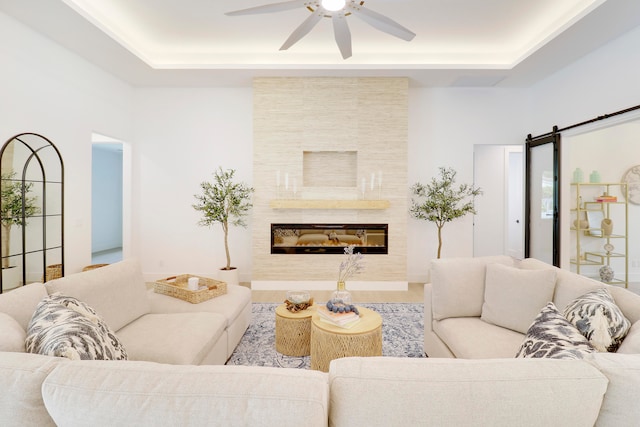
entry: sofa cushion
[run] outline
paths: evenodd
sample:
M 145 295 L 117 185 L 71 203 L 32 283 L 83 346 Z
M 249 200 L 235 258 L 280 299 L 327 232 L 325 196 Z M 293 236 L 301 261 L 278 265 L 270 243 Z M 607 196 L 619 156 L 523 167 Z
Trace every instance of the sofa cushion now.
M 513 265 L 513 258 L 506 256 L 486 256 L 488 257 L 466 258 L 462 259 L 458 258 L 435 259 L 431 261 L 432 303 L 434 319 L 439 320 L 454 317 L 477 317 L 481 315 L 484 298 L 486 264 L 498 263 L 508 265 Z
M 607 287 L 616 304 L 621 310 L 626 318 L 632 323 L 634 323 L 640 320 L 640 295 L 620 286 L 611 285 Z
M 603 283 L 590 278 L 565 270 L 557 269 L 558 275 L 556 285 L 556 290 L 553 301 L 557 308 L 562 311 L 572 302 L 577 298 L 586 293 L 595 290 L 600 289 L 607 286 Z
M 44 405 L 41 390 L 43 381 L 56 366 L 68 363 L 67 359 L 51 357 L 26 353 L 0 352 L 0 420 L 3 427 L 52 427 L 56 425 L 49 415 Z
M 16 320 L 7 314 L 0 312 L 0 352 L 25 352 L 25 347 L 26 331 L 22 328 Z
M 609 384 L 595 425 L 599 427 L 620 426 L 640 426 L 640 407 L 637 403 L 640 399 L 640 361 L 640 355 L 625 355 L 606 353 L 594 353 L 586 359 L 591 363 L 603 374 L 608 378 Z
M 147 297 L 145 284 L 139 264 L 134 260 L 127 260 L 84 272 L 63 277 L 46 283 L 47 290 L 49 294 L 58 292 L 64 295 L 72 296 L 90 305 L 107 323 L 112 329 L 116 331 L 141 316 L 150 312 L 150 304 Z
M 26 331 L 30 320 L 37 306 L 43 298 L 47 297 L 47 289 L 40 283 L 32 283 L 1 294 L 0 295 L 0 312 L 6 313 L 16 320 L 22 328 Z
M 331 399 L 329 418 L 329 426 L 432 426 L 447 427 L 470 426 L 593 426 L 607 386 L 607 380 L 597 369 L 583 361 L 518 359 L 486 360 L 440 359 L 433 358 L 417 359 L 380 357 L 335 359 L 331 362 L 329 372 Z
M 608 290 L 605 288 L 585 293 L 566 307 L 563 314 L 589 341 L 597 350 L 603 352 L 610 351 L 615 352 L 628 332 L 631 325 L 617 306 Z
M 90 306 L 74 298 L 55 294 L 47 297 L 39 304 L 28 327 L 25 348 L 27 352 L 59 357 L 64 357 L 74 360 L 127 360 L 127 354 L 122 344 L 116 335 Z
M 622 354 L 640 354 L 640 321 L 637 321 L 631 325 L 628 333 L 620 345 L 616 352 Z
M 126 346 L 130 360 L 150 361 L 177 365 L 188 364 L 196 365 L 200 364 L 224 333 L 226 320 L 221 314 L 200 312 L 192 313 L 146 314 L 119 331 L 118 335 Z
M 552 300 L 556 281 L 556 273 L 553 269 L 535 270 L 524 270 L 498 264 L 491 264 L 486 266 L 486 275 L 484 299 L 481 317 L 483 321 L 507 328 L 524 334 L 540 311 L 546 304 Z
M 70 369 L 61 366 L 48 376 L 42 388 L 43 399 L 52 417 L 59 425 L 164 426 L 246 426 L 318 427 L 327 425 L 329 398 L 327 374 L 309 370 L 240 366 L 176 366 L 144 362 L 81 362 L 74 362 Z
M 495 358 L 512 358 L 522 343 L 524 335 L 514 331 L 484 322 L 478 317 L 463 317 L 459 318 L 450 318 L 433 322 L 433 328 L 436 333 L 456 357 L 468 359 Z
M 605 287 L 606 285 L 601 282 L 595 280 L 566 270 L 561 269 L 541 261 L 534 258 L 527 258 L 518 262 L 517 266 L 522 269 L 531 270 L 551 269 L 557 272 L 556 284 L 553 301 L 555 305 L 562 312 L 567 305 L 580 296 L 590 291 Z
M 543 358 L 566 359 L 579 359 L 583 358 L 588 354 L 596 350 L 581 333 L 560 313 L 551 301 L 542 310 L 528 330 L 520 349 L 515 356 L 518 358 Z

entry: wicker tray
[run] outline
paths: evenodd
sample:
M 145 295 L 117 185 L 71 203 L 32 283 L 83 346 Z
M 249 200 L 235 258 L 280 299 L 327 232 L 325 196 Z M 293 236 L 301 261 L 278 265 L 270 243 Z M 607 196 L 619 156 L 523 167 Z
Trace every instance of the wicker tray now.
M 227 290 L 227 283 L 221 281 L 194 275 L 184 274 L 159 280 L 154 283 L 154 292 L 181 299 L 194 304 L 202 302 L 218 296 L 226 294 Z M 191 277 L 199 277 L 200 290 L 194 291 L 188 289 L 188 279 Z

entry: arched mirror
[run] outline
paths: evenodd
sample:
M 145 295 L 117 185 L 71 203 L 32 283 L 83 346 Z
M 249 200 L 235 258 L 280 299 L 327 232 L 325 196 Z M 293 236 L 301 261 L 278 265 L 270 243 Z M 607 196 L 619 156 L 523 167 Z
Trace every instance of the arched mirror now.
M 23 133 L 10 138 L 0 149 L 0 228 L 2 275 L 0 279 L 0 293 L 33 282 L 42 282 L 64 275 L 64 207 L 64 166 L 59 151 L 49 139 L 35 133 Z

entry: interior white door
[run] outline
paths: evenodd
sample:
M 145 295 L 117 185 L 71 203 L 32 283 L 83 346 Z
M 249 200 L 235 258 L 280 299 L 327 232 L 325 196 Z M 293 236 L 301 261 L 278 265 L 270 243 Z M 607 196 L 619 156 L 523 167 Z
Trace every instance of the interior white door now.
M 507 199 L 506 206 L 507 210 L 506 231 L 506 254 L 521 260 L 524 256 L 524 241 L 523 237 L 524 233 L 523 205 L 524 199 L 524 179 L 523 148 L 519 147 L 505 147 L 505 163 L 507 167 L 505 173 L 507 183 L 506 187 L 507 193 Z
M 482 188 L 483 194 L 474 200 L 477 213 L 474 218 L 474 256 L 503 255 L 511 255 L 521 259 L 523 255 L 523 207 L 522 203 L 524 170 L 522 162 L 523 147 L 515 145 L 474 145 L 474 186 Z M 518 162 L 518 153 L 520 157 Z

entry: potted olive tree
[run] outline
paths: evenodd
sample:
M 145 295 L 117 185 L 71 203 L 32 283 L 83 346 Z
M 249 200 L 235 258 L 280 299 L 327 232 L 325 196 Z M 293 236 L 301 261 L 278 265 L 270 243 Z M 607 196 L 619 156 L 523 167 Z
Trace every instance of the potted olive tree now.
M 449 168 L 440 167 L 440 178 L 433 178 L 430 184 L 424 185 L 419 182 L 410 187 L 413 195 L 410 213 L 414 218 L 433 222 L 437 228 L 438 241 L 437 258 L 441 258 L 442 238 L 442 230 L 445 224 L 470 213 L 476 214 L 472 198 L 482 194 L 481 189 L 467 184 L 461 184 L 456 188 L 455 183 L 456 170 Z
M 36 204 L 36 197 L 32 197 L 28 196 L 34 183 L 24 183 L 15 179 L 15 172 L 2 174 L 0 178 L 0 224 L 2 228 L 2 239 L 1 243 L 3 286 L 4 289 L 10 289 L 19 285 L 20 277 L 19 269 L 14 265 L 10 265 L 10 236 L 11 230 L 14 225 L 20 227 L 26 225 L 26 219 L 38 213 L 39 209 Z M 24 209 L 24 220 L 23 217 L 23 207 Z M 23 199 L 23 192 L 25 196 Z
M 222 226 L 226 259 L 226 266 L 220 269 L 220 277 L 229 284 L 238 284 L 238 276 L 236 267 L 232 266 L 228 241 L 229 226 L 235 226 L 246 227 L 245 217 L 252 206 L 249 198 L 254 189 L 243 183 L 234 182 L 235 169 L 224 170 L 220 166 L 214 174 L 213 182 L 201 182 L 201 193 L 195 195 L 197 203 L 193 204 L 193 208 L 201 213 L 202 217 L 198 224 L 202 226 L 211 226 L 218 223 Z

